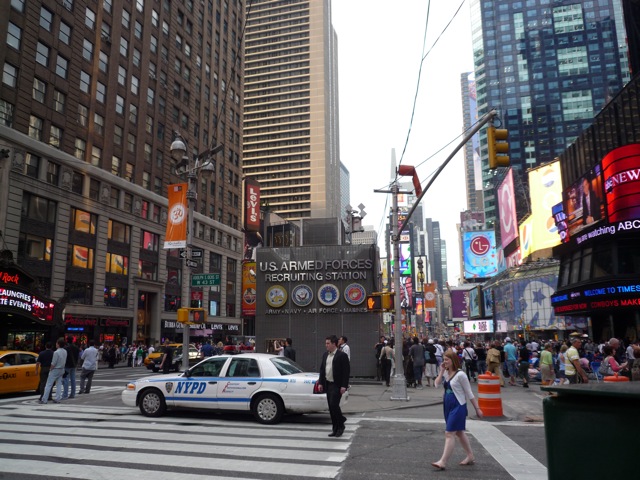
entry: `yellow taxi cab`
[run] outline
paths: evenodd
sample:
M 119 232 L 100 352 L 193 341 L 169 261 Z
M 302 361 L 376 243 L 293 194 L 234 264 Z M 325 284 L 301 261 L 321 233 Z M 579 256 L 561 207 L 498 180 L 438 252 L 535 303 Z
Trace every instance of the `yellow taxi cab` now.
M 36 365 L 38 354 L 31 352 L 6 350 L 0 352 L 0 394 L 12 393 L 33 390 L 37 390 L 39 383 L 39 377 L 36 373 Z
M 160 346 L 154 352 L 146 356 L 143 362 L 148 369 L 153 370 L 155 365 L 159 359 L 163 356 L 164 352 L 164 345 Z M 199 358 L 199 353 L 197 349 L 194 344 L 189 344 L 189 358 L 190 360 Z M 173 348 L 176 354 L 180 354 L 182 351 L 182 343 L 172 343 L 168 345 Z

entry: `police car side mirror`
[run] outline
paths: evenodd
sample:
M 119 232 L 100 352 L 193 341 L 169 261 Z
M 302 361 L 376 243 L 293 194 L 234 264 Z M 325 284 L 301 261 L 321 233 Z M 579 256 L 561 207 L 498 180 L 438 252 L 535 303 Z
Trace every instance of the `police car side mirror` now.
M 184 371 L 183 376 L 188 378 L 191 377 L 191 373 L 190 369 L 188 369 Z

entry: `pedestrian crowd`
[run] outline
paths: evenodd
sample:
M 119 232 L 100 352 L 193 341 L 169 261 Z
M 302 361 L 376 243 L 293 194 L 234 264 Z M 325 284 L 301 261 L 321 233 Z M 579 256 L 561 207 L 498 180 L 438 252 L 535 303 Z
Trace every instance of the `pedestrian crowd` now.
M 528 389 L 531 380 L 538 381 L 543 385 L 567 383 L 585 383 L 592 379 L 615 374 L 627 376 L 631 380 L 640 381 L 640 341 L 624 341 L 614 338 L 597 344 L 584 336 L 576 334 L 563 341 L 548 340 L 542 343 L 535 340 L 513 339 L 507 337 L 502 340 L 472 342 L 412 337 L 403 342 L 402 367 L 408 386 L 419 389 L 425 386 L 436 386 L 436 379 L 446 351 L 451 350 L 457 355 L 464 373 L 470 382 L 477 382 L 478 375 L 488 372 L 499 377 L 501 386 L 521 386 Z M 382 336 L 374 348 L 377 366 L 376 380 L 382 381 L 384 385 L 390 386 L 390 378 L 396 373 L 395 356 L 395 339 Z

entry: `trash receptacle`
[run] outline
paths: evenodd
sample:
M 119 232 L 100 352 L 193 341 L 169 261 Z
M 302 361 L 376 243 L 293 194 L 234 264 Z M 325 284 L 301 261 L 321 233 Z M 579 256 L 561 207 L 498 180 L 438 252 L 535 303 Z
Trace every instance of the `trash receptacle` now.
M 640 403 L 640 382 L 617 383 L 601 384 L 557 385 L 542 387 L 542 390 L 556 394 L 543 400 L 546 448 L 548 461 L 548 479 L 553 480 L 565 480 L 569 478 L 613 478 L 637 478 L 638 470 L 636 437 L 640 429 L 640 415 L 638 411 Z

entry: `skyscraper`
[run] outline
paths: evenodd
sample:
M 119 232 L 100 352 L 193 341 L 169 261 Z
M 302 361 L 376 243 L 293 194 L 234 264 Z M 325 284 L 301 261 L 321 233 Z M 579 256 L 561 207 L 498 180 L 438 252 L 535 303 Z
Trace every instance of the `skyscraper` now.
M 226 319 L 217 322 L 237 333 L 242 242 L 239 228 L 241 153 L 243 3 L 239 0 L 171 1 L 10 0 L 0 3 L 0 37 L 5 42 L 0 51 L 3 78 L 0 87 L 0 145 L 8 157 L 0 160 L 0 226 L 3 236 L 2 247 L 11 252 L 18 265 L 35 278 L 42 294 L 67 304 L 64 328 L 80 328 L 83 336 L 100 341 L 140 340 L 145 342 L 177 336 L 175 308 L 195 303 Z M 198 178 L 193 238 L 203 254 L 194 272 L 221 272 L 223 288 L 195 288 L 191 299 L 181 299 L 182 265 L 178 250 L 161 250 L 167 215 L 167 185 L 187 181 L 175 174 L 169 150 L 176 130 L 184 138 L 190 157 L 222 143 L 225 149 L 215 157 L 215 176 Z M 47 324 L 40 323 L 26 332 L 46 331 Z M 9 332 L 0 329 L 0 343 L 6 344 Z
M 340 174 L 338 108 L 337 38 L 331 23 L 331 0 L 303 1 L 255 0 L 248 11 L 245 47 L 245 83 L 243 173 L 258 180 L 261 186 L 261 197 L 271 210 L 289 220 L 301 218 L 334 218 L 340 216 Z
M 507 1 L 471 0 L 472 36 L 478 108 L 480 116 L 493 108 L 498 109 L 501 126 L 509 131 L 511 165 L 525 185 L 524 171 L 529 168 L 552 160 L 568 146 L 584 128 L 591 124 L 594 116 L 629 79 L 621 1 L 613 0 L 574 1 L 570 0 L 537 0 Z M 486 156 L 486 128 L 481 133 L 484 205 L 487 221 L 490 225 L 497 216 L 494 179 L 495 172 L 489 171 Z

